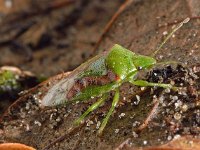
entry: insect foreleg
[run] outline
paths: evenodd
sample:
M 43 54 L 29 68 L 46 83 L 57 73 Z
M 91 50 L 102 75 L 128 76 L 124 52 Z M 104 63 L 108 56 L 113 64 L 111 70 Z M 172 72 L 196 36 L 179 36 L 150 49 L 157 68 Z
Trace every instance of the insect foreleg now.
M 102 97 L 97 100 L 97 102 L 96 102 L 89 107 L 77 120 L 76 119 L 74 123 L 77 125 L 78 125 L 83 121 L 81 120 L 85 120 L 84 119 L 88 114 L 96 109 L 102 104 L 103 104 L 103 103 L 106 99 L 108 96 L 107 94 L 104 94 Z
M 132 80 L 134 81 L 130 81 L 130 83 L 134 84 L 134 85 L 146 87 L 147 86 L 154 86 L 158 87 L 169 88 L 175 90 L 177 90 L 177 87 L 175 87 L 170 84 L 156 83 L 148 82 L 144 80 Z
M 119 100 L 119 89 L 114 90 L 116 91 L 113 99 L 112 105 L 108 113 L 105 118 L 104 118 L 99 130 L 98 129 L 98 134 L 101 135 L 107 123 L 115 108 Z

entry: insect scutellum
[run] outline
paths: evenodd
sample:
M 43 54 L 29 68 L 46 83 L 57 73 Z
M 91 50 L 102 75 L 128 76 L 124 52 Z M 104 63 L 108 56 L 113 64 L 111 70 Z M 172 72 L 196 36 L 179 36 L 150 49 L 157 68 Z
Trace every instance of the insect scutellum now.
M 149 69 L 156 65 L 158 63 L 154 57 L 166 42 L 183 24 L 188 22 L 190 18 L 187 18 L 176 27 L 169 34 L 151 56 L 146 56 L 137 54 L 117 44 L 112 47 L 110 51 L 100 54 L 83 64 L 73 71 L 70 75 L 59 82 L 51 88 L 47 94 L 43 98 L 42 104 L 46 106 L 50 106 L 55 105 L 59 103 L 64 103 L 64 98 L 66 102 L 85 101 L 91 98 L 96 97 L 98 98 L 96 102 L 89 107 L 83 114 L 82 116 L 78 118 L 75 122 L 76 124 L 80 124 L 88 114 L 96 109 L 104 103 L 108 98 L 109 92 L 113 91 L 115 92 L 112 103 L 111 107 L 108 112 L 105 118 L 104 118 L 98 131 L 100 135 L 103 131 L 119 100 L 119 88 L 124 82 L 128 82 L 134 85 L 143 87 L 150 86 L 155 86 L 164 88 L 168 88 L 177 89 L 170 84 L 158 83 L 154 83 L 148 82 L 144 80 L 138 80 L 136 75 L 140 70 Z

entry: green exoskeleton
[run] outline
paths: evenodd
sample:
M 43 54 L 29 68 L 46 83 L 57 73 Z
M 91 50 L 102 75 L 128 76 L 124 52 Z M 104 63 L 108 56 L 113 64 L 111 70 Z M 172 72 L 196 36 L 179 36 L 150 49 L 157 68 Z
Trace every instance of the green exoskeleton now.
M 163 45 L 174 33 L 177 30 L 185 23 L 189 21 L 189 18 L 187 18 L 176 27 L 165 39 L 157 50 L 153 54 L 151 57 L 137 54 L 117 44 L 112 47 L 111 50 L 98 55 L 80 66 L 69 74 L 68 76 L 62 79 L 56 84 L 52 86 L 44 97 L 42 101 L 42 105 L 47 106 L 53 106 L 65 103 L 70 103 L 78 101 L 85 101 L 91 98 L 98 98 L 96 102 L 90 106 L 80 118 L 75 121 L 78 125 L 88 114 L 96 109 L 101 105 L 102 105 L 107 98 L 109 92 L 114 91 L 114 95 L 112 105 L 109 111 L 100 126 L 98 133 L 102 133 L 109 119 L 118 103 L 119 99 L 119 88 L 123 83 L 128 82 L 135 85 L 144 87 L 149 86 L 154 86 L 166 88 L 175 88 L 171 84 L 155 83 L 151 83 L 144 80 L 138 80 L 136 76 L 139 71 L 151 68 L 157 64 L 156 59 L 153 58 Z

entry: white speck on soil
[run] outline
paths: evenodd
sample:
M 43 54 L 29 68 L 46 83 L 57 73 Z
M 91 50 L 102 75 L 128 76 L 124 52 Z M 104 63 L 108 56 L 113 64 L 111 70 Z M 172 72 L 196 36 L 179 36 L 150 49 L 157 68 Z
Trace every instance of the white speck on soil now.
M 147 145 L 148 142 L 146 140 L 142 142 L 144 143 L 142 144 Z
M 167 35 L 168 33 L 169 32 L 165 31 L 164 30 L 163 35 Z
M 120 119 L 125 116 L 125 113 L 121 113 L 119 116 Z
M 90 120 L 88 120 L 87 123 L 87 125 L 85 126 L 89 127 L 89 126 L 94 124 L 94 122 Z
M 137 101 L 134 101 L 134 104 L 137 105 L 138 105 L 140 101 L 140 97 L 141 96 L 137 95 L 136 96 Z
M 173 139 L 177 139 L 181 137 L 178 133 L 177 135 L 175 135 Z
M 179 108 L 183 105 L 182 101 L 178 100 L 174 105 L 175 105 L 175 109 Z
M 35 120 L 34 123 L 35 124 L 39 126 L 41 126 L 41 123 L 39 121 Z
M 164 93 L 170 93 L 171 90 L 168 88 L 167 87 L 164 91 L 166 92 Z
M 172 140 L 172 136 L 170 134 L 167 138 L 168 141 Z
M 141 124 L 139 123 L 141 122 L 136 121 L 135 121 L 132 126 L 135 127 Z
M 116 134 L 119 133 L 119 129 L 115 129 L 115 132 Z
M 98 121 L 97 120 L 96 129 L 100 129 L 99 128 L 101 124 L 101 123 L 102 122 Z
M 177 113 L 174 114 L 174 118 L 177 120 L 180 120 L 182 116 L 181 114 L 177 112 Z
M 137 133 L 133 131 L 132 133 L 134 138 L 137 138 L 138 136 L 138 134 Z

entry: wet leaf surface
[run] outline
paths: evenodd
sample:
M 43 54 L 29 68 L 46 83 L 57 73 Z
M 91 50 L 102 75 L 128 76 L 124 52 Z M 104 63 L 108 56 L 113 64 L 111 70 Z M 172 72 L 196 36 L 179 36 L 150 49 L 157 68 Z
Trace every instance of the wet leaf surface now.
M 73 121 L 81 115 L 89 105 L 96 100 L 89 100 L 85 103 L 81 103 L 58 107 L 48 108 L 44 108 L 40 106 L 40 102 L 43 96 L 49 88 L 61 79 L 67 77 L 68 73 L 59 75 L 52 78 L 32 89 L 10 107 L 1 119 L 1 125 L 0 140 L 7 142 L 18 142 L 30 145 L 37 149 L 114 149 L 128 139 L 128 148 L 133 149 L 136 147 L 141 147 L 161 145 L 165 144 L 164 148 L 166 149 L 170 146 L 177 148 L 186 146 L 179 141 L 174 143 L 170 141 L 179 137 L 189 135 L 196 139 L 180 139 L 183 141 L 194 141 L 194 145 L 193 149 L 198 149 L 199 143 L 200 126 L 199 93 L 199 78 L 200 72 L 199 61 L 200 57 L 199 44 L 199 36 L 200 32 L 199 13 L 197 7 L 199 5 L 189 1 L 174 1 L 170 0 L 162 1 L 145 1 L 141 0 L 137 1 L 130 1 L 125 7 L 123 12 L 119 14 L 107 31 L 102 37 L 96 47 L 96 51 L 101 52 L 106 50 L 115 43 L 120 44 L 133 51 L 140 54 L 149 55 L 156 49 L 163 39 L 166 32 L 170 32 L 177 19 L 179 21 L 189 16 L 191 17 L 190 22 L 185 25 L 166 43 L 164 47 L 157 56 L 158 61 L 165 61 L 174 60 L 187 65 L 181 70 L 172 65 L 170 77 L 163 82 L 173 83 L 183 88 L 177 92 L 160 89 L 148 89 L 141 91 L 141 89 L 127 84 L 123 85 L 121 89 L 121 101 L 115 113 L 110 120 L 101 137 L 96 135 L 98 126 L 111 104 L 111 97 L 100 109 L 96 111 L 87 118 L 86 122 L 79 127 L 73 126 Z M 139 132 L 137 130 L 151 111 L 154 106 L 155 102 L 160 102 L 153 116 L 153 120 L 149 122 L 147 127 Z M 155 80 L 154 73 L 160 73 L 161 80 L 163 79 L 162 75 L 168 69 L 161 65 L 145 77 L 151 80 Z

